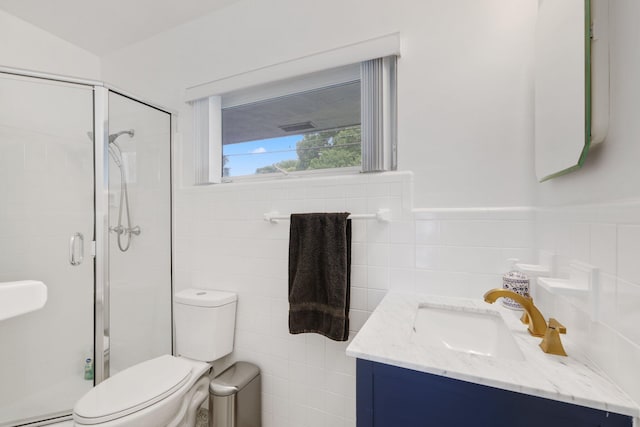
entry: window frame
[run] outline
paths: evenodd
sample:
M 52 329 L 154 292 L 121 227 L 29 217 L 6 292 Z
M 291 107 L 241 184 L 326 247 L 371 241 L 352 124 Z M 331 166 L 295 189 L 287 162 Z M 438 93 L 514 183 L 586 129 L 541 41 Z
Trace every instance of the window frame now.
M 386 56 L 334 68 L 259 85 L 248 86 L 234 91 L 194 101 L 192 105 L 199 101 L 216 100 L 209 103 L 207 114 L 200 114 L 200 120 L 208 116 L 208 129 L 201 131 L 194 119 L 195 138 L 194 145 L 194 163 L 196 172 L 206 169 L 208 175 L 196 175 L 195 184 L 227 183 L 241 181 L 256 181 L 287 177 L 322 176 L 332 176 L 344 174 L 382 172 L 397 170 L 397 53 Z M 272 99 L 319 88 L 356 81 L 361 82 L 361 119 L 362 137 L 361 141 L 362 153 L 360 166 L 342 167 L 285 172 L 277 172 L 241 175 L 229 177 L 224 176 L 222 134 L 222 109 Z M 377 130 L 371 133 L 376 140 L 365 145 L 363 103 L 364 98 L 363 94 L 364 64 L 370 65 L 375 61 L 381 61 L 378 67 L 380 78 L 370 79 L 376 87 L 373 94 L 380 98 L 374 98 L 375 108 L 369 109 L 379 111 L 373 122 L 367 118 L 370 131 L 374 125 Z M 383 156 L 383 160 L 373 164 L 368 159 L 365 167 L 365 149 L 368 156 Z M 345 70 L 351 70 L 351 77 L 345 78 Z M 357 66 L 359 70 L 358 75 L 354 78 L 353 70 Z M 198 143 L 197 138 L 207 139 Z M 207 149 L 201 149 L 205 144 Z

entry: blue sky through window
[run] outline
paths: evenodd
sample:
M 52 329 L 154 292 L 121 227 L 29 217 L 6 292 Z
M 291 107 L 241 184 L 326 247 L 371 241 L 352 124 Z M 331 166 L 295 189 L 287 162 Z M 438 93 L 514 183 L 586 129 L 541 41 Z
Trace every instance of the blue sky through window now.
M 293 135 L 289 136 L 258 140 L 241 143 L 227 144 L 223 146 L 223 155 L 228 156 L 228 161 L 225 167 L 230 169 L 229 176 L 238 176 L 255 174 L 256 169 L 262 167 L 271 165 L 284 160 L 294 160 L 298 158 L 296 151 L 296 143 L 302 139 L 304 135 Z

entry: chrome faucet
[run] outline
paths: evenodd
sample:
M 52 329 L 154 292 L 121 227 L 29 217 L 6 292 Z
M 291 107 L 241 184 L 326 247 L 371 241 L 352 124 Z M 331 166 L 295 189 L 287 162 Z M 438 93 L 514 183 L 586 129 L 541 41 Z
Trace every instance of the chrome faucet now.
M 530 334 L 537 337 L 543 337 L 547 329 L 547 324 L 544 317 L 534 304 L 532 298 L 523 296 L 510 290 L 502 289 L 493 289 L 486 292 L 484 296 L 484 300 L 489 303 L 494 303 L 499 298 L 504 297 L 511 298 L 521 305 L 525 312 L 522 317 L 523 323 L 528 323 L 528 329 Z

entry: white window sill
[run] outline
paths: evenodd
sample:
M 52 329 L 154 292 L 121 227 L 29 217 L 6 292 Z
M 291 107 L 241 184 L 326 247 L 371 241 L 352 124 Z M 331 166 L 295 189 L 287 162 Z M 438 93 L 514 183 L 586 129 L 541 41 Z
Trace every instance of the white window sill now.
M 306 178 L 327 177 L 332 177 L 336 176 L 361 174 L 361 166 L 355 166 L 353 167 L 322 169 L 290 172 L 286 174 L 281 172 L 263 174 L 245 175 L 233 177 L 228 177 L 222 178 L 222 184 L 226 184 L 252 182 L 272 181 L 279 180 Z

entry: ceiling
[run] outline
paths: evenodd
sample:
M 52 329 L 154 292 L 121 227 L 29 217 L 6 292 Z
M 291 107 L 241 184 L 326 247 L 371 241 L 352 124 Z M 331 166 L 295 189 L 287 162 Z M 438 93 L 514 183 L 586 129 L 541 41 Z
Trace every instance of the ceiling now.
M 331 129 L 335 129 L 360 124 L 360 82 L 356 81 L 303 92 L 253 103 L 222 109 L 222 124 L 223 144 L 229 144 L 292 135 L 299 135 L 306 132 L 315 132 Z M 282 128 L 288 125 L 300 125 L 309 121 L 313 127 L 301 131 L 288 131 Z
M 0 9 L 99 56 L 103 55 L 140 41 L 233 3 L 239 0 L 0 0 Z

